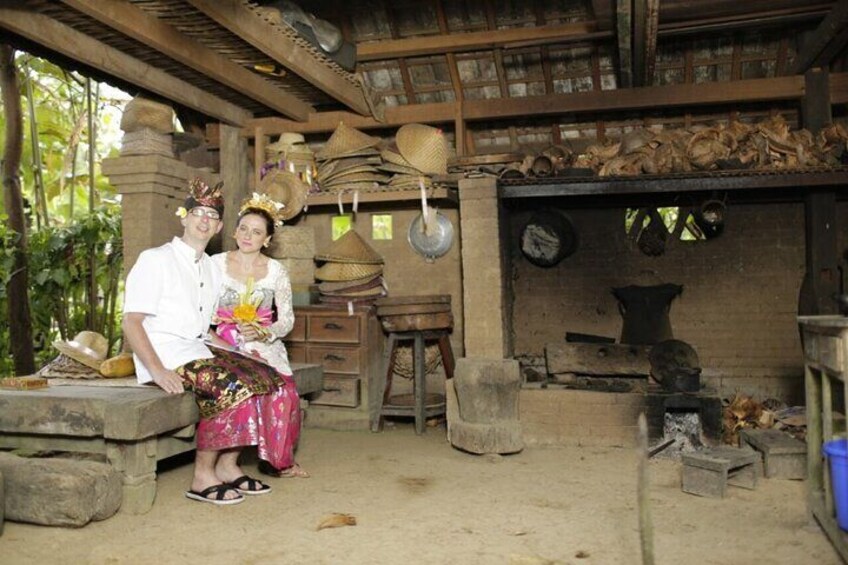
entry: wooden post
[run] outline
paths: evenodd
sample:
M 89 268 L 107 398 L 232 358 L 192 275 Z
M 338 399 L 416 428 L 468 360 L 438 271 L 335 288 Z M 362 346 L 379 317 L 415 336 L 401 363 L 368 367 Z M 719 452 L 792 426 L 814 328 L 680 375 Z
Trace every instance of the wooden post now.
M 248 158 L 247 139 L 241 137 L 239 128 L 221 124 L 219 128 L 220 134 L 219 142 L 220 146 L 220 173 L 224 186 L 224 198 L 225 202 L 224 223 L 222 232 L 222 250 L 232 250 L 236 248 L 235 242 L 231 236 L 234 232 L 238 214 L 238 208 L 242 200 L 247 197 L 249 190 L 250 166 Z M 256 170 L 258 171 L 261 166 L 261 161 Z M 264 146 L 260 149 L 264 152 Z
M 837 238 L 836 195 L 833 189 L 817 189 L 807 193 L 805 197 L 805 225 L 806 271 L 799 295 L 799 315 L 833 314 L 839 310 L 832 296 L 840 291 L 842 284 L 837 249 Z M 805 74 L 805 95 L 802 101 L 802 117 L 805 128 L 815 134 L 832 121 L 829 88 L 829 73 L 822 69 L 812 69 Z

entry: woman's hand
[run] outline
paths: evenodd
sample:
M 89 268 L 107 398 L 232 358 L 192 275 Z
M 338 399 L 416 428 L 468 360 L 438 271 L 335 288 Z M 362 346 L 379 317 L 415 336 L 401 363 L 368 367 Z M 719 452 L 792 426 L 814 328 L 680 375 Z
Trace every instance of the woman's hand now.
M 260 332 L 255 326 L 249 325 L 239 325 L 238 328 L 241 335 L 245 342 L 259 341 L 265 339 L 265 334 Z

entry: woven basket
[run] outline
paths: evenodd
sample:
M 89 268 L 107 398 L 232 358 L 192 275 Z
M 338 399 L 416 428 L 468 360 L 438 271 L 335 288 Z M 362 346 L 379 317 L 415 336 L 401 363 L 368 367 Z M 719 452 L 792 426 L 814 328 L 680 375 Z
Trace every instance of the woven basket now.
M 148 128 L 163 134 L 174 133 L 174 111 L 170 106 L 137 96 L 125 105 L 121 120 L 120 127 L 126 133 L 136 132 L 144 128 Z
M 89 379 L 102 378 L 102 375 L 97 371 L 64 354 L 60 354 L 39 370 L 35 375 L 45 378 L 58 378 Z
M 412 378 L 414 374 L 413 344 L 398 344 L 395 354 L 395 359 L 393 367 L 394 373 L 403 378 Z M 432 374 L 441 364 L 441 355 L 437 344 L 425 345 L 425 374 Z

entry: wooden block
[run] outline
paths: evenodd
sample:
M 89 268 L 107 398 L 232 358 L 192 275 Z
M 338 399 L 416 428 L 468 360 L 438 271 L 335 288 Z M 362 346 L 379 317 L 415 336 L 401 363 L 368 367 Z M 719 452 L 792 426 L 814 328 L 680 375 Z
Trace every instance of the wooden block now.
M 642 376 L 650 374 L 650 363 L 648 357 L 650 346 L 619 344 L 575 343 L 550 343 L 545 346 L 547 369 L 550 374 L 561 374 L 566 373 L 596 375 L 625 375 Z
M 0 379 L 0 388 L 19 390 L 27 390 L 43 388 L 47 388 L 49 385 L 48 380 L 44 378 L 28 376 L 22 376 L 18 377 L 11 377 Z
M 750 489 L 756 489 L 759 476 L 762 472 L 760 455 L 753 450 L 723 446 L 692 453 L 684 453 L 681 458 L 683 463 L 682 480 L 682 491 L 692 494 L 710 497 L 723 497 L 726 491 L 726 485 L 730 485 Z
M 805 479 L 807 475 L 806 444 L 802 441 L 794 438 L 783 432 L 773 429 L 743 429 L 740 433 L 740 443 L 749 445 L 763 455 L 764 473 L 767 478 L 796 479 Z
M 378 316 L 391 316 L 413 314 L 425 314 L 447 312 L 451 312 L 451 307 L 450 303 L 436 303 L 434 304 L 419 304 L 393 305 L 377 306 L 376 312 Z

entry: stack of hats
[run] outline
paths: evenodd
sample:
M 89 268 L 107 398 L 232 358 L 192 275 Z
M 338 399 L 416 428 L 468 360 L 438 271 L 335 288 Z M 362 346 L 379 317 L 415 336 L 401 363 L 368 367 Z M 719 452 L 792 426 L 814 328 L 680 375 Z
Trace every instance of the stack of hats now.
M 174 158 L 172 134 L 174 130 L 174 111 L 170 106 L 144 98 L 136 97 L 126 104 L 123 113 L 120 126 L 124 133 L 120 152 L 121 156 L 134 155 L 148 155 L 153 154 Z
M 367 135 L 341 122 L 325 145 L 316 155 L 316 159 L 319 163 L 317 170 L 317 181 L 323 191 L 336 192 L 344 190 L 374 190 L 387 182 L 389 177 L 377 169 L 381 162 L 380 152 L 377 148 L 379 139 Z
M 417 188 L 423 183 L 426 189 L 432 185 L 431 175 L 443 175 L 447 173 L 447 163 L 450 150 L 442 130 L 421 124 L 407 124 L 398 129 L 395 143 L 388 146 L 381 153 L 384 162 L 380 169 L 393 174 L 388 184 L 389 188 L 395 190 L 407 190 Z
M 350 230 L 333 243 L 326 251 L 315 256 L 315 260 L 325 262 L 315 272 L 316 279 L 322 281 L 318 286 L 320 295 L 319 299 L 321 303 L 338 304 L 350 303 L 359 304 L 370 304 L 387 294 L 382 274 L 384 261 L 354 230 Z
M 299 174 L 303 180 L 310 184 L 315 165 L 314 153 L 306 143 L 304 136 L 298 133 L 284 132 L 279 136 L 278 140 L 265 148 L 265 158 L 267 163 L 279 164 L 281 162 L 285 163 L 284 169 Z

